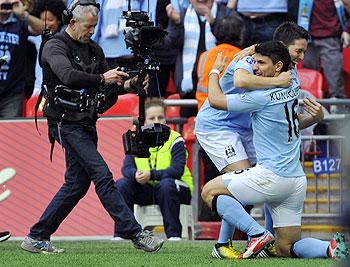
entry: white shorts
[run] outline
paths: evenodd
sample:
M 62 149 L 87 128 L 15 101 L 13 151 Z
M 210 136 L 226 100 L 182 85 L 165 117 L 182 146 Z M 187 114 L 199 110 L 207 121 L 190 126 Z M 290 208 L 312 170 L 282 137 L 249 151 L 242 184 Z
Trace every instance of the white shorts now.
M 196 132 L 196 136 L 198 141 L 201 146 L 205 151 L 220 172 L 227 166 L 231 164 L 242 160 L 249 159 L 252 164 L 256 163 L 255 149 L 254 149 L 252 137 L 252 131 L 249 131 L 245 134 L 239 134 L 235 132 L 222 131 L 220 132 L 208 132 L 206 133 Z
M 260 165 L 244 170 L 239 170 L 222 175 L 223 182 L 234 197 L 244 205 L 250 205 L 267 203 L 273 220 L 273 227 L 301 226 L 301 218 L 306 192 L 307 182 L 305 176 L 297 177 L 282 177 L 265 168 Z

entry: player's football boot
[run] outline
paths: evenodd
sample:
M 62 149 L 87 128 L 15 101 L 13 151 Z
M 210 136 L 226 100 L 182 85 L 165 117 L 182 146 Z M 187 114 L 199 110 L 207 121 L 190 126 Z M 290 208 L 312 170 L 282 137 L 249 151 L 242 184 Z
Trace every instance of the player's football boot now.
M 230 240 L 227 245 L 221 245 L 217 243 L 214 246 L 211 254 L 213 258 L 224 259 L 237 259 L 241 254 L 242 253 L 238 251 L 233 248 L 232 243 Z
M 348 258 L 349 254 L 345 241 L 345 237 L 344 234 L 340 233 L 335 233 L 330 242 L 328 249 L 328 253 L 330 258 L 337 260 L 343 260 L 347 258 Z
M 276 257 L 277 257 L 277 253 L 275 244 L 270 244 L 270 246 L 260 252 L 256 257 L 259 258 Z
M 266 249 L 275 242 L 274 236 L 268 231 L 265 231 L 263 235 L 259 237 L 253 238 L 250 241 L 246 248 L 245 252 L 240 255 L 239 258 L 240 259 L 255 258 L 261 251 Z

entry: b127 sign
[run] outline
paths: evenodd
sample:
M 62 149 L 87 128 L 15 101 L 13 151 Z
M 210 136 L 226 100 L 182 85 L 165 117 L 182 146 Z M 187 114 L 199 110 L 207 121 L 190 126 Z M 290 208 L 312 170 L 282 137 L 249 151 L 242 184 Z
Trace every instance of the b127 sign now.
M 332 158 L 322 157 L 324 158 L 319 158 L 313 159 L 313 171 L 315 175 L 324 174 L 339 173 L 341 170 L 341 159 L 337 158 Z

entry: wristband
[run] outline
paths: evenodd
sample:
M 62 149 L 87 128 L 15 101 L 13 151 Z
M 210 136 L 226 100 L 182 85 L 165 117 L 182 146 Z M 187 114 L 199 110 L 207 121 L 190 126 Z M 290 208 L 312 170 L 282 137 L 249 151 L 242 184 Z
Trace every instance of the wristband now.
M 214 73 L 218 75 L 219 77 L 220 75 L 220 71 L 217 69 L 213 69 L 209 72 L 208 76 L 209 76 Z

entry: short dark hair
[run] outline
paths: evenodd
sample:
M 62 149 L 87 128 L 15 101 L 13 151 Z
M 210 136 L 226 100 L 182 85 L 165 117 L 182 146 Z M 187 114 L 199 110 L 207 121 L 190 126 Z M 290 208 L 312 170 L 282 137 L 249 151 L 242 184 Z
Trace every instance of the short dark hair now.
M 61 0 L 38 0 L 34 2 L 34 8 L 32 14 L 37 17 L 39 18 L 41 13 L 47 10 L 53 13 L 53 15 L 55 15 L 59 21 L 62 21 L 62 14 L 66 7 L 65 3 Z
M 283 62 L 283 66 L 281 71 L 287 71 L 289 68 L 291 62 L 291 58 L 288 50 L 286 47 L 282 42 L 278 41 L 269 41 L 256 45 L 255 50 L 256 53 L 265 56 L 269 57 L 272 61 L 274 65 L 275 64 L 279 61 Z
M 218 45 L 219 44 L 228 43 L 236 46 L 240 46 L 243 38 L 242 34 L 244 33 L 244 22 L 242 18 L 237 14 L 238 15 L 226 16 L 216 22 L 213 31 L 213 33 L 216 39 L 216 44 Z
M 301 39 L 305 39 L 306 41 L 310 40 L 310 35 L 307 30 L 293 22 L 289 21 L 288 21 L 279 25 L 276 29 L 273 36 L 273 40 L 279 41 L 283 42 L 286 46 L 292 45 L 295 41 L 296 40 Z

